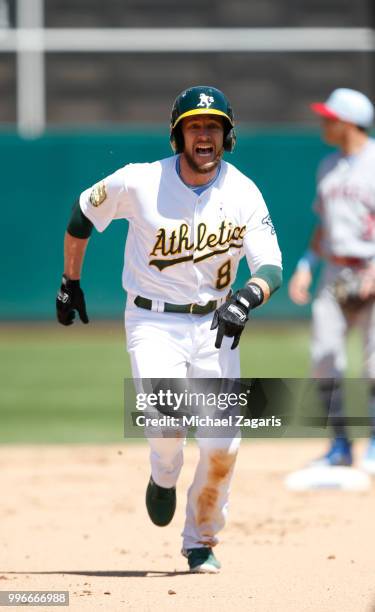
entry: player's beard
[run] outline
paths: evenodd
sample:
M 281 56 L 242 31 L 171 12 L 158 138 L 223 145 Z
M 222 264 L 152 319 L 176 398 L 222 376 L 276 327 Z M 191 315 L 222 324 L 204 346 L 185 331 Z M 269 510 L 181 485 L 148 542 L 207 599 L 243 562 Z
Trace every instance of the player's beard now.
M 212 172 L 216 168 L 217 168 L 221 160 L 224 150 L 225 149 L 221 148 L 213 160 L 210 161 L 203 164 L 199 164 L 195 161 L 193 156 L 189 152 L 185 150 L 183 154 L 187 163 L 191 170 L 198 173 L 202 174 L 206 174 Z

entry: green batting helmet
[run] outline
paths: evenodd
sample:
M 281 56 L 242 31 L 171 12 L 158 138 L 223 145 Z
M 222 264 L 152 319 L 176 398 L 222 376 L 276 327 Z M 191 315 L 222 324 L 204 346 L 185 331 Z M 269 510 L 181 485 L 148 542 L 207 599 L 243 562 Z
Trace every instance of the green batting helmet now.
M 225 151 L 232 152 L 234 148 L 236 140 L 233 113 L 230 103 L 222 92 L 214 87 L 206 86 L 195 86 L 181 92 L 176 99 L 173 105 L 170 124 L 170 140 L 172 148 L 176 154 L 183 151 L 183 138 L 180 121 L 185 117 L 204 114 L 217 115 L 223 117 L 224 123 L 224 139 L 223 146 Z

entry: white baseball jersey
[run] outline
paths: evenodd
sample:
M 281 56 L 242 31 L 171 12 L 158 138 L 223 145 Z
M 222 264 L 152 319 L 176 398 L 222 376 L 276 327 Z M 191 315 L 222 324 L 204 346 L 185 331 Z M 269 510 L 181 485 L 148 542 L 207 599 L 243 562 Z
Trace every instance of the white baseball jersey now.
M 369 139 L 366 145 L 358 154 L 350 156 L 344 156 L 339 152 L 329 155 L 321 162 L 318 172 L 318 179 L 317 200 L 315 204 L 315 209 L 321 217 L 322 223 L 324 229 L 325 249 L 330 255 L 364 258 L 375 258 L 375 143 L 374 139 Z
M 222 161 L 218 177 L 210 187 L 198 196 L 183 182 L 176 171 L 176 156 L 151 163 L 128 164 L 81 194 L 80 205 L 84 214 L 101 233 L 113 219 L 128 219 L 129 230 L 125 248 L 123 286 L 126 291 L 154 300 L 160 300 L 176 304 L 198 303 L 204 304 L 211 300 L 224 297 L 235 279 L 240 258 L 245 254 L 252 274 L 261 266 L 267 264 L 281 266 L 281 256 L 275 232 L 264 200 L 256 185 L 232 165 Z

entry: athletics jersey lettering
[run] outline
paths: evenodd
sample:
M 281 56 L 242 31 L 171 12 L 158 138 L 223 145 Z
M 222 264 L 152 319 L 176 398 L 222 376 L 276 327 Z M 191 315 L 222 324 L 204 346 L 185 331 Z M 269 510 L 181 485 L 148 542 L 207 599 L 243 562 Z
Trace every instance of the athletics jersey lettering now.
M 227 222 L 223 220 L 220 225 L 217 232 L 209 233 L 206 223 L 202 222 L 198 224 L 197 231 L 197 241 L 196 245 L 189 242 L 189 226 L 185 223 L 181 224 L 177 229 L 172 230 L 168 237 L 166 228 L 159 228 L 156 238 L 156 241 L 149 257 L 161 255 L 165 257 L 191 251 L 201 253 L 209 250 L 205 258 L 219 253 L 226 252 L 230 247 L 241 248 L 243 244 L 243 238 L 246 231 L 246 225 L 242 226 L 234 226 L 232 222 Z M 154 265 L 160 269 L 164 268 L 167 265 L 173 265 L 182 261 L 186 261 L 186 258 L 181 258 L 174 260 L 169 260 L 168 264 L 163 260 L 151 259 L 148 265 Z M 196 258 L 189 252 L 189 258 L 198 261 L 202 259 L 201 257 Z M 219 246 L 224 246 L 228 248 L 217 251 L 211 251 Z
M 222 221 L 218 229 L 218 234 L 214 233 L 207 235 L 207 225 L 204 223 L 199 223 L 197 232 L 198 238 L 196 249 L 198 251 L 202 251 L 208 248 L 213 248 L 217 246 L 223 246 L 234 241 L 243 240 L 243 237 L 246 230 L 246 225 L 242 226 L 233 226 L 233 222 Z M 236 246 L 242 246 L 242 241 L 240 245 L 233 245 Z
M 183 250 L 188 251 L 192 249 L 193 245 L 189 243 L 189 227 L 186 223 L 180 225 L 179 230 L 173 230 L 170 234 L 169 239 L 167 236 L 167 230 L 163 228 L 159 228 L 157 235 L 155 244 L 149 256 L 155 256 L 159 254 L 166 256 L 181 253 Z

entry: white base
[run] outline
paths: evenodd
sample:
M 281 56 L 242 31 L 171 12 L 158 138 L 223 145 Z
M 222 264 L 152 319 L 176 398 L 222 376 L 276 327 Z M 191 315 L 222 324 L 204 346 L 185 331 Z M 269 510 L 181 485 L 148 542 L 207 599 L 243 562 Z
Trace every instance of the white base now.
M 375 461 L 363 459 L 361 463 L 361 468 L 371 476 L 375 476 Z
M 361 471 L 352 467 L 330 466 L 314 466 L 293 472 L 286 477 L 284 482 L 287 489 L 294 491 L 301 491 L 321 489 L 333 489 L 353 491 L 361 491 L 368 490 L 371 485 L 371 480 L 368 475 Z

